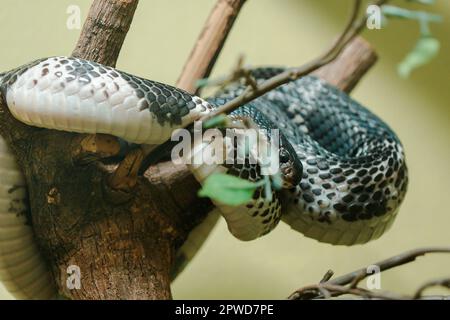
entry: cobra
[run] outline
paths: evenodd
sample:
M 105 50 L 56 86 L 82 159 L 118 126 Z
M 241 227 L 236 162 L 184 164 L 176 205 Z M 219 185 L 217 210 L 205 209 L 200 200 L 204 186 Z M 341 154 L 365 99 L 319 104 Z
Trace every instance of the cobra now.
M 408 179 L 403 148 L 397 136 L 383 121 L 342 92 L 318 79 L 308 76 L 280 87 L 237 109 L 230 115 L 231 119 L 246 117 L 262 128 L 278 128 L 281 134 L 280 167 L 284 181 L 283 189 L 273 191 L 270 200 L 260 188 L 256 190 L 251 201 L 245 205 L 229 206 L 215 201 L 216 209 L 225 219 L 232 234 L 241 240 L 252 240 L 269 232 L 282 220 L 306 236 L 328 243 L 340 245 L 361 244 L 381 236 L 392 224 L 406 192 Z M 32 126 L 73 132 L 110 134 L 136 144 L 159 145 L 168 140 L 175 129 L 183 127 L 205 115 L 242 92 L 243 86 L 233 85 L 211 98 L 205 100 L 171 86 L 148 80 L 92 62 L 70 57 L 51 57 L 38 60 L 0 75 L 1 89 L 10 112 L 17 120 Z M 26 209 L 26 183 L 4 140 L 0 139 L 0 279 L 9 291 L 19 298 L 48 298 L 55 295 L 50 274 L 34 240 L 32 229 L 23 213 Z M 189 167 L 200 183 L 215 172 L 222 172 L 254 181 L 262 179 L 258 165 L 242 165 L 200 164 Z M 199 226 L 180 250 L 179 256 L 190 257 L 202 241 L 195 236 L 205 236 L 215 218 L 212 214 L 205 225 Z M 254 77 L 261 81 L 282 71 L 276 67 L 253 70 Z

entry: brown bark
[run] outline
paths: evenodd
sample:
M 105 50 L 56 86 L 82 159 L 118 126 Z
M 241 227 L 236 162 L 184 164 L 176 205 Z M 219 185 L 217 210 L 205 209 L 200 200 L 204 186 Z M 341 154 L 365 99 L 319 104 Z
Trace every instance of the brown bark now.
M 218 0 L 215 6 L 212 10 L 195 44 L 177 82 L 176 86 L 192 93 L 196 92 L 195 82 L 199 79 L 208 77 L 224 44 L 229 33 L 233 25 L 235 20 L 246 0 Z
M 188 182 L 190 189 L 198 189 L 197 181 L 184 170 L 170 166 L 170 177 L 166 177 L 169 172 L 164 164 L 151 168 L 151 176 L 141 177 L 131 192 L 112 190 L 107 182 L 118 165 L 103 165 L 99 162 L 93 162 L 92 157 L 100 158 L 117 152 L 116 144 L 103 135 L 89 136 L 42 129 L 25 126 L 13 118 L 2 101 L 0 108 L 0 132 L 9 142 L 21 165 L 27 180 L 33 224 L 37 240 L 52 269 L 57 288 L 66 297 L 78 299 L 166 299 L 171 297 L 169 274 L 175 249 L 185 238 L 189 230 L 202 219 L 209 209 L 209 201 L 197 199 L 195 192 L 187 194 L 185 187 Z M 138 1 L 94 1 L 74 54 L 82 58 L 93 60 L 105 64 L 114 65 Z M 69 290 L 66 286 L 68 265 L 78 265 L 81 270 L 81 290 Z
M 425 283 L 419 288 L 413 296 L 409 296 L 401 295 L 387 291 L 371 290 L 363 289 L 357 286 L 362 280 L 374 273 L 368 272 L 371 266 L 377 266 L 380 272 L 386 271 L 403 265 L 415 261 L 418 257 L 433 253 L 450 253 L 450 246 L 445 247 L 426 247 L 410 250 L 383 260 L 330 280 L 334 273 L 332 270 L 328 270 L 323 279 L 319 284 L 308 285 L 298 289 L 287 298 L 293 300 L 307 300 L 311 299 L 336 297 L 345 294 L 351 294 L 365 298 L 386 299 L 418 299 L 422 298 L 422 294 L 425 289 L 432 286 L 441 286 L 450 288 L 450 278 L 445 278 L 436 280 L 432 280 Z M 445 296 L 435 296 L 433 297 L 423 297 L 434 299 L 445 299 Z M 328 295 L 323 295 L 325 291 Z
M 92 162 L 86 165 L 73 164 L 71 151 L 79 148 L 79 135 L 51 130 L 42 130 L 26 126 L 13 119 L 2 100 L 0 104 L 0 132 L 11 144 L 27 179 L 33 223 L 37 240 L 52 269 L 60 293 L 67 297 L 77 299 L 166 299 L 171 297 L 169 273 L 175 249 L 180 245 L 191 229 L 201 221 L 210 209 L 209 201 L 197 198 L 195 190 L 199 188 L 198 184 L 185 167 L 174 167 L 172 163 L 163 163 L 149 169 L 144 177 L 139 178 L 136 187 L 129 193 L 109 189 L 106 181 L 116 166 Z M 70 290 L 66 287 L 67 269 L 72 264 L 81 268 L 81 290 Z
M 312 73 L 315 75 L 326 80 L 337 87 L 346 92 L 350 92 L 362 77 L 374 64 L 377 60 L 377 54 L 369 43 L 361 37 L 357 37 L 344 49 L 339 58 L 323 67 L 320 68 Z
M 86 20 L 82 29 L 80 37 L 72 54 L 72 56 L 94 61 L 100 62 L 105 65 L 115 66 L 121 48 L 132 21 L 134 13 L 138 4 L 138 0 L 112 0 L 108 1 L 102 0 L 95 0 L 92 4 Z
M 0 105 L 0 133 L 10 144 L 26 176 L 30 198 L 30 205 L 36 238 L 44 254 L 48 259 L 59 291 L 69 298 L 86 299 L 166 299 L 171 297 L 169 275 L 175 250 L 184 240 L 192 228 L 201 222 L 211 207 L 211 202 L 196 196 L 199 186 L 185 166 L 174 166 L 171 162 L 161 163 L 148 169 L 143 177 L 139 177 L 133 189 L 129 192 L 110 189 L 108 182 L 118 164 L 103 165 L 101 161 L 75 161 L 82 155 L 89 152 L 100 158 L 116 151 L 116 144 L 103 137 L 81 137 L 77 134 L 29 127 L 14 119 L 1 98 Z M 115 63 L 138 1 L 107 1 L 95 0 L 74 54 L 80 57 L 111 65 Z M 341 79 L 332 66 L 323 68 L 321 76 L 344 88 L 350 76 L 352 84 L 362 77 L 367 68 L 354 68 L 364 72 L 355 72 Z M 66 268 L 73 263 L 81 268 L 81 290 L 69 290 L 66 286 Z M 350 65 L 366 63 L 367 50 L 372 51 L 369 46 L 354 55 L 342 55 L 334 64 Z M 86 140 L 98 143 L 94 148 L 86 147 Z M 215 45 L 215 53 L 208 58 L 215 59 L 221 46 Z M 187 71 L 191 68 L 188 61 Z M 223 32 L 229 32 L 228 26 Z M 211 46 L 209 42 L 202 45 Z

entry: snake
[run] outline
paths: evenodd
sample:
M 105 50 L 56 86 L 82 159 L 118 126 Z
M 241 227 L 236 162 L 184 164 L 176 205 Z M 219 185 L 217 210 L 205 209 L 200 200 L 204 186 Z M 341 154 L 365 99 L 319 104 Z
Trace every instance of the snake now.
M 304 235 L 322 242 L 337 245 L 362 244 L 380 237 L 392 225 L 407 191 L 408 177 L 403 146 L 394 131 L 376 115 L 337 88 L 314 76 L 305 76 L 276 88 L 231 112 L 229 116 L 233 122 L 246 117 L 259 127 L 266 129 L 278 129 L 280 133 L 279 169 L 281 173 L 282 187 L 265 193 L 262 187 L 256 188 L 250 201 L 244 204 L 232 206 L 213 199 L 214 211 L 224 217 L 231 234 L 244 241 L 253 240 L 270 232 L 282 221 Z M 40 59 L 0 74 L 0 89 L 8 110 L 18 121 L 35 127 L 80 133 L 101 133 L 115 136 L 131 144 L 158 146 L 169 140 L 174 130 L 185 127 L 243 93 L 246 87 L 241 82 L 233 83 L 206 99 L 169 85 L 139 77 L 117 69 L 74 57 L 57 56 Z M 47 299 L 56 295 L 51 273 L 34 239 L 32 221 L 27 214 L 28 207 L 26 181 L 7 142 L 0 136 L 0 280 L 15 297 L 26 299 Z M 202 184 L 214 173 L 223 173 L 251 181 L 259 181 L 262 177 L 260 165 L 245 161 L 237 164 L 190 164 L 189 168 L 196 179 Z M 253 69 L 252 74 L 258 83 L 282 72 L 286 68 L 266 67 Z M 198 226 L 200 232 L 193 231 L 185 243 L 198 248 L 201 242 L 192 240 L 193 233 L 207 235 L 209 228 Z M 189 256 L 189 249 L 180 249 L 180 256 Z M 212 214 L 206 221 L 210 223 L 216 221 Z

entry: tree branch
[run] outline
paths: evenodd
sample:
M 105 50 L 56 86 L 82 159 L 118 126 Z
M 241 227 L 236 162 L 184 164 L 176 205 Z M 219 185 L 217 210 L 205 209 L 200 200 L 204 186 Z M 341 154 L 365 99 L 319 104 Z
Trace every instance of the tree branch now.
M 195 45 L 192 50 L 177 82 L 176 86 L 192 93 L 196 92 L 196 80 L 203 78 L 208 77 L 212 69 L 232 27 L 240 11 L 246 0 L 218 0 L 211 12 L 199 36 Z
M 92 4 L 87 18 L 83 26 L 80 37 L 72 54 L 72 56 L 94 61 L 110 66 L 115 67 L 119 53 L 131 24 L 133 16 L 138 4 L 138 0 L 112 0 L 108 1 L 102 0 L 95 0 Z
M 333 64 L 326 65 L 321 68 L 319 76 L 324 80 L 329 82 L 338 87 L 350 92 L 353 87 L 361 80 L 364 75 L 376 61 L 376 54 L 373 49 L 366 41 L 361 38 L 357 38 L 345 48 L 344 53 L 337 57 Z M 170 185 L 174 185 L 170 182 L 173 176 L 182 175 L 192 177 L 188 168 L 184 165 L 174 166 L 171 161 L 159 163 L 156 167 L 163 166 L 166 174 L 164 179 Z M 200 187 L 201 186 L 193 179 L 188 181 L 183 185 L 182 194 L 195 197 Z M 348 72 L 342 73 L 342 76 L 334 73 L 337 67 L 344 69 L 348 68 Z M 203 220 L 202 215 L 206 214 L 207 210 L 194 211 L 200 214 L 200 218 L 196 218 L 198 222 Z M 151 167 L 146 171 L 148 176 L 152 176 L 152 173 L 155 167 Z M 196 208 L 205 208 L 205 205 L 195 205 Z M 198 198 L 198 202 L 203 200 L 206 198 Z M 347 85 L 351 82 L 352 86 Z
M 361 1 L 355 0 L 350 18 L 343 31 L 336 42 L 327 50 L 317 58 L 299 67 L 289 69 L 263 82 L 255 89 L 250 86 L 239 96 L 216 109 L 199 120 L 204 122 L 222 113 L 229 113 L 244 104 L 249 102 L 281 85 L 297 79 L 314 71 L 336 59 L 342 52 L 345 47 L 364 29 L 367 19 L 366 15 L 358 20 L 355 20 Z M 389 1 L 387 0 L 379 0 L 375 3 L 380 6 Z
M 137 151 L 129 155 L 116 167 L 105 168 L 105 173 L 114 184 L 130 183 L 133 194 L 111 189 L 106 190 L 102 207 L 103 218 L 96 218 L 93 229 L 89 228 L 93 238 L 89 243 L 93 244 L 93 248 L 83 243 L 82 249 L 69 257 L 73 261 L 90 261 L 88 277 L 83 292 L 72 297 L 95 298 L 170 299 L 170 281 L 168 275 L 171 265 L 176 242 L 180 242 L 187 236 L 180 231 L 175 214 L 188 211 L 191 204 L 188 202 L 178 207 L 178 203 L 158 179 L 157 173 L 152 179 L 152 184 L 145 179 L 138 181 L 135 174 L 131 182 L 126 181 L 126 173 L 131 170 L 135 159 L 129 159 L 136 153 L 137 159 L 142 155 Z M 115 66 L 118 56 L 138 3 L 138 0 L 118 0 L 110 1 L 96 0 L 92 5 L 73 55 L 82 58 L 98 62 L 106 65 Z M 109 252 L 104 259 L 95 259 L 92 254 L 99 251 Z M 170 209 L 168 203 L 172 203 L 177 206 Z M 180 183 L 179 176 L 175 176 L 175 182 Z M 71 295 L 65 288 L 61 288 L 67 295 Z M 104 187 L 110 185 L 102 179 Z M 164 204 L 164 208 L 159 207 L 159 201 Z M 122 211 L 116 208 L 125 205 Z M 103 208 L 114 204 L 113 208 Z M 170 212 L 163 212 L 169 208 Z
M 420 299 L 424 297 L 423 292 L 427 289 L 433 287 L 441 287 L 445 288 L 450 289 L 450 278 L 446 277 L 448 278 L 445 278 L 434 280 L 429 281 L 420 286 L 417 290 L 413 297 L 413 299 Z
M 185 166 L 175 166 L 170 162 L 161 163 L 148 169 L 143 177 L 138 178 L 132 192 L 111 189 L 107 182 L 116 169 L 118 164 L 103 165 L 100 161 L 73 163 L 74 144 L 80 146 L 80 134 L 40 129 L 27 126 L 14 119 L 1 98 L 0 105 L 0 133 L 9 143 L 25 174 L 30 195 L 30 205 L 35 233 L 43 253 L 49 260 L 59 291 L 69 298 L 84 299 L 163 299 L 171 298 L 169 274 L 175 251 L 184 241 L 190 230 L 202 221 L 211 208 L 209 200 L 196 196 L 199 185 Z M 114 66 L 138 1 L 97 0 L 92 5 L 88 20 L 85 25 L 73 55 Z M 370 67 L 367 57 L 372 56 L 372 49 L 365 44 L 353 55 L 339 55 L 333 66 L 323 66 L 320 76 L 343 88 L 349 87 L 347 83 L 356 83 Z M 67 266 L 77 264 L 82 272 L 82 290 L 68 290 L 65 284 Z M 99 143 L 94 149 L 84 148 L 81 152 L 101 152 L 105 154 L 116 151 L 116 144 L 105 138 L 93 139 Z M 334 74 L 335 68 L 341 64 L 354 66 L 355 72 L 345 74 L 345 80 Z M 215 60 L 221 47 L 215 43 L 204 43 L 206 52 L 215 52 L 206 58 Z M 213 29 L 222 30 L 222 45 L 231 26 L 222 29 L 213 27 L 214 22 L 210 21 Z M 215 62 L 209 60 L 202 72 L 206 74 Z M 184 70 L 191 69 L 189 60 Z M 84 136 L 81 141 L 93 141 Z M 351 50 L 352 44 L 348 44 L 347 50 Z
M 422 297 L 422 292 L 426 289 L 432 286 L 441 286 L 450 287 L 450 281 L 448 278 L 431 281 L 421 286 L 413 296 L 409 297 L 387 292 L 377 292 L 371 291 L 357 287 L 360 281 L 371 275 L 368 271 L 370 266 L 377 266 L 381 272 L 415 261 L 416 258 L 430 253 L 450 253 L 450 247 L 427 247 L 408 251 L 381 261 L 369 265 L 339 277 L 332 280 L 321 281 L 320 283 L 303 287 L 297 290 L 287 298 L 292 300 L 305 299 L 327 298 L 339 296 L 345 294 L 350 294 L 369 298 L 392 299 L 417 299 Z M 330 274 L 329 270 L 326 275 Z
M 0 132 L 9 143 L 19 162 L 27 179 L 34 230 L 42 252 L 48 258 L 57 288 L 65 297 L 77 299 L 166 299 L 171 297 L 169 273 L 176 247 L 185 239 L 189 231 L 209 210 L 209 201 L 198 201 L 195 193 L 186 195 L 178 186 L 196 185 L 195 179 L 172 167 L 171 176 L 167 180 L 172 182 L 174 186 L 167 186 L 162 164 L 152 169 L 153 175 L 139 178 L 131 194 L 111 189 L 107 182 L 116 169 L 118 165 L 104 165 L 98 162 L 73 161 L 73 151 L 78 149 L 80 154 L 99 153 L 106 154 L 117 151 L 113 140 L 81 137 L 77 134 L 52 130 L 44 130 L 24 125 L 12 117 L 2 99 L 0 105 Z M 97 0 L 93 4 L 74 54 L 80 57 L 111 65 L 115 64 L 138 1 L 104 1 Z M 66 286 L 67 275 L 66 270 L 70 264 L 81 267 L 81 290 L 69 290 Z M 91 141 L 97 142 L 92 149 Z
M 426 247 L 412 250 L 403 253 L 389 258 L 372 264 L 373 265 L 377 265 L 380 269 L 380 271 L 385 271 L 398 266 L 414 261 L 417 257 L 422 256 L 428 253 L 450 253 L 450 247 Z M 350 283 L 356 279 L 361 280 L 368 276 L 367 271 L 367 267 L 355 271 L 339 277 L 329 281 L 333 284 L 340 285 L 345 285 Z
M 378 58 L 376 53 L 372 47 L 367 41 L 360 37 L 356 37 L 353 41 L 348 44 L 342 51 L 340 55 L 333 61 L 313 72 L 312 74 L 327 81 L 327 82 L 348 93 L 352 91 L 359 81 L 370 69 L 374 65 Z

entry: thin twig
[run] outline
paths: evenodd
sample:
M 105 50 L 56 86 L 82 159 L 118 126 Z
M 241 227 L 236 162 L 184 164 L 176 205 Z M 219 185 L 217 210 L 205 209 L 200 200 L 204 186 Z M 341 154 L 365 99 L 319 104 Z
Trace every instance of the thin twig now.
M 385 271 L 398 266 L 414 261 L 417 257 L 422 256 L 429 253 L 450 253 L 450 247 L 427 247 L 423 248 L 420 248 L 405 252 L 400 254 L 378 262 L 371 264 L 379 267 L 381 271 Z M 330 282 L 334 284 L 343 285 L 351 283 L 353 280 L 361 275 L 365 275 L 361 280 L 368 276 L 366 267 L 360 269 L 342 276 L 336 278 L 330 281 Z
M 320 78 L 347 93 L 350 93 L 357 84 L 362 78 L 371 68 L 377 60 L 377 55 L 372 46 L 366 41 L 360 37 L 356 37 L 346 46 L 341 54 L 332 62 L 323 66 L 311 74 Z M 140 172 L 143 173 L 152 165 L 160 161 L 162 157 L 167 151 L 167 146 L 156 147 L 144 160 Z M 224 81 L 238 81 L 238 79 L 231 79 L 230 76 L 220 78 L 213 85 L 208 78 L 208 85 L 220 86 Z
M 184 67 L 177 82 L 176 86 L 194 94 L 196 87 L 196 80 L 208 77 L 212 69 L 232 27 L 240 11 L 246 0 L 218 0 L 211 12 Z
M 369 43 L 361 37 L 356 37 L 346 46 L 338 57 L 330 63 L 312 72 L 311 75 L 324 79 L 330 84 L 349 94 L 357 84 L 359 79 L 358 74 L 365 74 L 374 64 L 377 60 L 377 55 Z M 349 61 L 349 63 L 342 63 L 342 61 Z
M 362 18 L 356 23 L 354 23 L 361 1 L 356 0 L 349 19 L 339 39 L 342 39 L 341 43 L 335 42 L 332 47 L 327 50 L 323 55 L 304 65 L 297 68 L 291 68 L 257 85 L 250 80 L 250 83 L 242 94 L 197 120 L 205 122 L 221 114 L 226 114 L 234 110 L 240 106 L 254 99 L 281 85 L 299 78 L 304 75 L 308 74 L 328 64 L 338 57 L 346 47 L 364 27 L 367 19 L 366 17 Z M 145 171 L 150 165 L 155 163 L 160 160 L 161 155 L 161 151 L 158 147 L 150 153 L 144 160 L 141 170 L 141 172 Z M 188 61 L 187 66 L 193 65 L 197 64 L 195 57 L 191 57 Z M 376 4 L 381 5 L 390 0 L 378 0 Z M 200 78 L 205 77 L 198 77 L 190 78 L 191 82 Z M 209 50 L 207 46 L 201 50 L 206 52 Z M 195 120 L 195 119 L 185 125 L 190 126 Z M 187 67 L 185 67 L 182 74 L 186 73 Z M 181 85 L 179 80 L 176 85 Z M 190 89 L 183 85 L 184 89 Z M 189 62 L 192 58 L 193 62 Z
M 441 286 L 446 288 L 450 288 L 450 278 L 445 278 L 443 279 L 430 281 L 421 286 L 415 294 L 414 296 L 406 296 L 387 291 L 373 291 L 357 287 L 337 285 L 329 283 L 321 283 L 307 286 L 300 289 L 293 293 L 289 298 L 291 300 L 327 299 L 338 297 L 344 295 L 350 295 L 364 298 L 365 299 L 401 300 L 410 299 L 448 299 L 448 296 L 443 295 L 423 296 L 422 294 L 425 289 L 436 286 Z
M 210 79 L 206 78 L 200 79 L 197 83 L 197 87 L 218 86 L 219 90 L 223 90 L 229 85 L 237 82 L 243 79 L 245 85 L 249 85 L 255 90 L 257 90 L 257 80 L 253 77 L 251 69 L 244 67 L 244 54 L 239 55 L 237 60 L 236 65 L 228 75 L 222 76 L 215 79 Z
M 256 90 L 249 86 L 241 95 L 223 105 L 201 118 L 200 121 L 205 121 L 223 113 L 227 114 L 244 104 L 249 102 L 281 85 L 288 83 L 314 71 L 319 68 L 331 62 L 336 59 L 350 41 L 364 29 L 368 17 L 365 16 L 356 21 L 355 20 L 360 4 L 360 0 L 355 0 L 355 3 L 350 18 L 338 40 L 323 54 L 317 58 L 297 68 L 291 68 L 259 84 Z M 390 0 L 379 0 L 374 4 L 381 6 Z
M 333 275 L 334 275 L 334 271 L 330 269 L 330 270 L 327 271 L 322 278 L 320 282 L 320 283 L 324 283 L 330 280 Z
M 408 299 L 408 297 L 395 294 L 390 292 L 372 291 L 362 288 L 353 288 L 345 286 L 336 285 L 329 283 L 320 283 L 318 284 L 310 285 L 302 288 L 292 294 L 288 299 L 293 300 L 307 300 L 320 298 L 321 299 L 328 299 L 333 297 L 337 297 L 343 295 L 350 295 L 359 296 L 364 298 L 379 299 L 385 299 L 389 300 L 394 299 Z
M 420 299 L 422 296 L 423 292 L 427 289 L 431 287 L 439 286 L 450 289 L 450 278 L 442 278 L 444 279 L 439 279 L 430 281 L 426 283 L 419 287 L 419 288 L 416 292 L 413 297 L 413 299 Z
M 413 297 L 401 296 L 394 293 L 386 292 L 375 292 L 360 288 L 357 286 L 359 282 L 368 276 L 367 267 L 365 267 L 334 279 L 303 287 L 297 290 L 288 297 L 288 299 L 296 300 L 299 299 L 307 299 L 326 298 L 330 296 L 334 297 L 346 294 L 350 294 L 365 297 L 387 299 L 417 299 L 422 297 L 422 292 L 426 289 L 432 286 L 438 286 L 450 287 L 450 279 L 448 278 L 429 282 L 420 287 Z M 379 267 L 380 272 L 414 261 L 418 257 L 430 253 L 450 253 L 450 247 L 427 247 L 408 251 L 381 261 L 373 264 Z
M 343 31 L 338 38 L 331 46 L 328 50 L 326 50 L 324 55 L 320 58 L 318 59 L 324 59 L 333 52 L 338 49 L 338 45 L 342 43 L 345 39 L 346 35 L 350 32 L 357 18 L 361 5 L 361 1 L 359 0 L 355 0 L 355 3 L 352 9 L 352 10 L 351 14 Z

